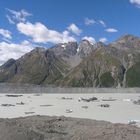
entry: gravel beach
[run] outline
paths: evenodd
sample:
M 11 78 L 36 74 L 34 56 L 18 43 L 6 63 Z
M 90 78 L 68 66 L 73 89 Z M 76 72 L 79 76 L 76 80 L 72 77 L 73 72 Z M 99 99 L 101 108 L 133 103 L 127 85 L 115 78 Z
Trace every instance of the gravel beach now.
M 59 117 L 38 116 L 32 116 L 30 117 L 21 118 L 13 119 L 0 119 L 0 140 L 140 140 L 140 128 L 134 127 L 136 126 L 132 126 L 121 124 L 113 124 L 109 122 L 84 119 L 73 118 Z

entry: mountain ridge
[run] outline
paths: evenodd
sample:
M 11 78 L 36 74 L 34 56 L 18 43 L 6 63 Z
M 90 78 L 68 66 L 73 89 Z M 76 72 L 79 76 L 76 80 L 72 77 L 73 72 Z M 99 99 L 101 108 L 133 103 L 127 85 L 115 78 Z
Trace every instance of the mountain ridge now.
M 117 40 L 109 44 L 104 44 L 100 42 L 92 43 L 87 40 L 83 40 L 79 43 L 75 42 L 63 43 L 57 44 L 51 48 L 47 49 L 43 48 L 36 48 L 30 52 L 24 55 L 20 58 L 16 60 L 12 59 L 8 60 L 4 65 L 0 66 L 0 82 L 18 83 L 44 85 L 52 85 L 66 87 L 127 87 L 140 87 L 140 66 L 139 68 L 140 60 L 140 38 L 136 37 L 132 35 L 124 35 Z

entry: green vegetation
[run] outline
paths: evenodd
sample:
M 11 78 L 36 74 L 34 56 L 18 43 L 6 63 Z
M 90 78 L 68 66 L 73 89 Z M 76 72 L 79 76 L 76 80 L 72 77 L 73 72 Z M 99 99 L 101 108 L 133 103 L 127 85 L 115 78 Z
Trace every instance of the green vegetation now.
M 127 87 L 140 87 L 140 62 L 138 63 L 137 63 L 134 65 L 129 69 L 128 70 L 126 73 L 126 83 Z
M 113 78 L 114 77 L 112 77 L 110 72 L 105 72 L 107 73 L 102 74 L 100 78 L 100 86 L 103 87 L 113 87 L 113 86 L 115 82 Z

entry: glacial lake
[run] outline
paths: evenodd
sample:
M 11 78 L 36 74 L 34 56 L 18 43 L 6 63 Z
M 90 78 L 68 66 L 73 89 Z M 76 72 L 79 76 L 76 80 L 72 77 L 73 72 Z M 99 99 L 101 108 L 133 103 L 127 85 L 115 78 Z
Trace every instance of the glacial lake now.
M 0 94 L 0 118 L 14 118 L 27 116 L 32 115 L 38 115 L 59 116 L 66 116 L 71 117 L 84 118 L 109 121 L 115 123 L 128 123 L 129 120 L 140 120 L 140 105 L 136 105 L 130 100 L 135 100 L 140 99 L 140 94 L 120 94 L 116 93 L 110 94 L 102 94 L 104 93 L 96 94 L 54 94 L 50 93 L 52 94 L 18 94 L 23 96 L 15 97 L 11 97 L 5 96 L 8 94 Z M 97 97 L 99 101 L 88 102 L 82 101 L 78 101 L 80 97 L 87 99 L 93 97 Z M 103 101 L 103 99 L 110 99 L 108 98 L 117 99 L 114 101 Z M 99 106 L 102 104 L 108 104 L 111 106 L 107 107 L 103 107 Z M 8 95 L 14 95 L 9 93 Z M 5 106 L 8 104 L 10 106 Z

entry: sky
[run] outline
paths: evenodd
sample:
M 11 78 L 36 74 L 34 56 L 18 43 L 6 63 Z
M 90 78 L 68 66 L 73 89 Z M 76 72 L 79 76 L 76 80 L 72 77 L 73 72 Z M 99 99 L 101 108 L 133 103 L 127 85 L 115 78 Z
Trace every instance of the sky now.
M 0 65 L 9 59 L 12 58 L 16 59 L 20 57 L 24 54 L 30 51 L 36 47 L 46 47 L 46 48 L 58 43 L 65 43 L 69 42 L 74 41 L 80 42 L 82 39 L 86 39 L 93 43 L 100 41 L 104 43 L 109 43 L 116 40 L 121 36 L 125 34 L 132 34 L 140 37 L 140 0 L 19 0 L 1 0 L 0 7 Z

